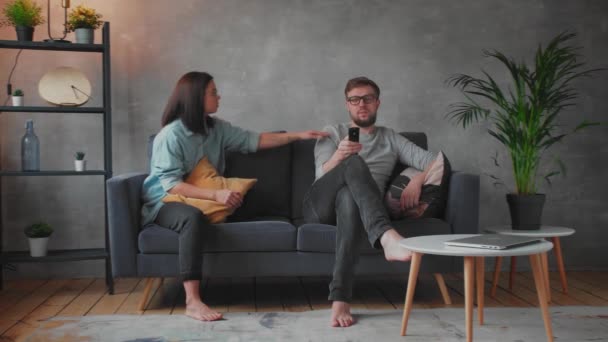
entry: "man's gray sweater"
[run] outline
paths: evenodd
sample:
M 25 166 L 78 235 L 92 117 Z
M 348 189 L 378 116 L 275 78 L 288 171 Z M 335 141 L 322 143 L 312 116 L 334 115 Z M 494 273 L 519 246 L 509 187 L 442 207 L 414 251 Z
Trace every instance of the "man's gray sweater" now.
M 359 139 L 363 149 L 358 153 L 367 164 L 375 181 L 380 189 L 383 194 L 393 169 L 398 161 L 404 164 L 420 170 L 423 170 L 435 159 L 436 155 L 419 147 L 390 128 L 380 126 L 376 126 L 374 130 L 371 134 L 366 134 L 361 131 Z M 341 140 L 348 136 L 348 129 L 351 123 L 342 123 L 336 125 L 324 127 L 324 131 L 329 132 L 331 136 L 319 139 L 316 143 L 314 151 L 315 155 L 316 179 L 319 179 L 324 174 L 322 165 L 330 159 L 335 152 Z

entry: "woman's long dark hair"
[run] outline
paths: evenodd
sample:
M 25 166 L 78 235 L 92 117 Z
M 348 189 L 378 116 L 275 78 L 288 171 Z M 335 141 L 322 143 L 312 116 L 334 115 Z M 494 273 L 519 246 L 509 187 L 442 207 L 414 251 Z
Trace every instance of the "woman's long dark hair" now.
M 177 83 L 168 101 L 163 114 L 161 123 L 163 127 L 179 118 L 190 131 L 206 135 L 209 128 L 213 126 L 213 119 L 205 115 L 204 101 L 205 91 L 209 83 L 213 80 L 213 76 L 205 72 L 188 72 L 181 77 Z

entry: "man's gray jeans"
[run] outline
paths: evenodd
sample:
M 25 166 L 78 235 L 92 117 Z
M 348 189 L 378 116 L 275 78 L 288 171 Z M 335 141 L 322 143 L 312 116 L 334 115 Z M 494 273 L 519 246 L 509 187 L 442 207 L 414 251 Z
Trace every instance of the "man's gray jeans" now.
M 330 290 L 329 300 L 351 302 L 355 266 L 359 258 L 359 250 L 362 239 L 366 235 L 371 245 L 376 248 L 380 248 L 379 240 L 383 233 L 391 228 L 387 212 L 382 201 L 382 195 L 373 178 L 365 161 L 359 155 L 351 155 L 334 168 L 315 181 L 304 197 L 303 206 L 303 212 L 305 220 L 310 223 L 333 224 L 337 225 L 335 262 L 332 281 L 329 286 Z

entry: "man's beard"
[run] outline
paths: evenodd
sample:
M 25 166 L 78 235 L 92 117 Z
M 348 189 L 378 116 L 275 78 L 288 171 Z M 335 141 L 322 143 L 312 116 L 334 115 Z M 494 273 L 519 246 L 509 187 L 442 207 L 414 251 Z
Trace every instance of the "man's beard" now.
M 361 120 L 355 115 L 351 114 L 351 118 L 354 123 L 358 126 L 363 128 L 367 128 L 372 126 L 376 123 L 377 113 L 369 113 L 367 119 L 365 120 Z

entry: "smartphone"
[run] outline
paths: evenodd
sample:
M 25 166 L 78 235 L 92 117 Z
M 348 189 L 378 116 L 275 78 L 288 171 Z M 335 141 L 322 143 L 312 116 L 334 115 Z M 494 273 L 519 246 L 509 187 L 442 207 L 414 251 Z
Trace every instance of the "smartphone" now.
M 359 142 L 359 127 L 350 127 L 348 130 L 348 140 L 354 142 Z

